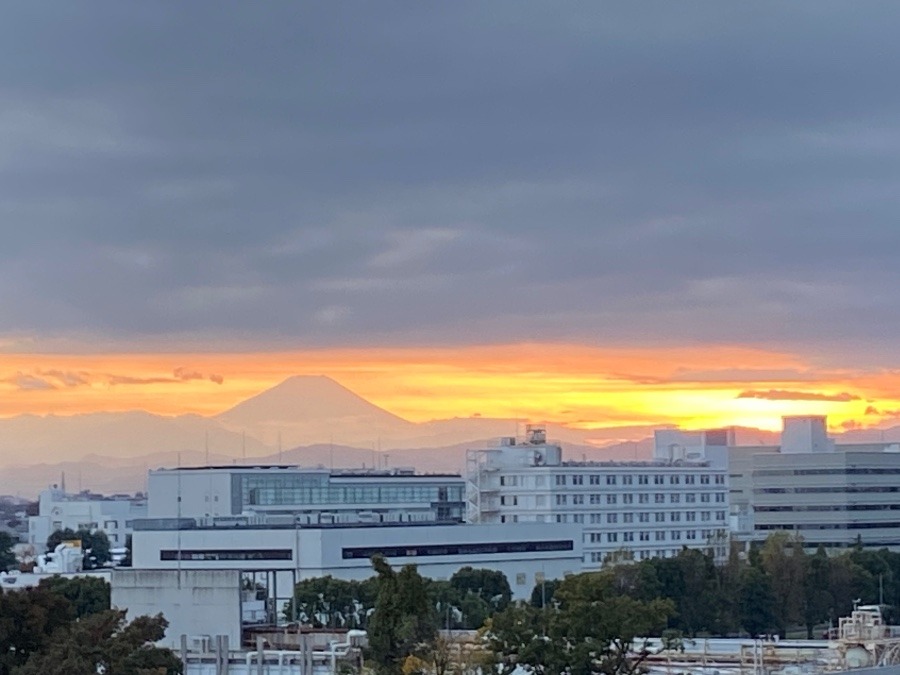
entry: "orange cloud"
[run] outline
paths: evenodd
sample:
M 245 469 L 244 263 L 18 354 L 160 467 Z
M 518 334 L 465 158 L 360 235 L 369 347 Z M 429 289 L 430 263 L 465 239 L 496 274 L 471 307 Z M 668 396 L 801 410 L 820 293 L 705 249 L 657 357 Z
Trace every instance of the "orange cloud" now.
M 70 414 L 103 410 L 142 409 L 161 414 L 215 414 L 295 374 L 328 375 L 379 406 L 413 421 L 471 415 L 474 410 L 483 416 L 556 421 L 591 428 L 668 424 L 701 427 L 729 424 L 777 429 L 784 414 L 827 414 L 836 428 L 848 420 L 865 420 L 870 426 L 889 419 L 878 411 L 900 410 L 900 372 L 856 372 L 837 368 L 821 369 L 792 354 L 742 347 L 687 347 L 679 349 L 605 348 L 560 344 L 519 344 L 453 348 L 320 349 L 277 353 L 77 354 L 0 353 L 0 416 L 23 413 Z

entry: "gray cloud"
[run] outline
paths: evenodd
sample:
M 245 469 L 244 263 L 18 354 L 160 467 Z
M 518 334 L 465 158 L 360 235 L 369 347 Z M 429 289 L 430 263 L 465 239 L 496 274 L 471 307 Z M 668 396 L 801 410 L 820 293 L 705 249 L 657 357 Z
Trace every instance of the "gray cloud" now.
M 749 343 L 787 349 L 801 345 L 856 361 L 893 359 L 892 340 L 900 326 L 897 207 L 900 50 L 894 35 L 900 12 L 894 3 L 755 3 L 743 6 L 684 3 L 549 5 L 533 3 L 362 4 L 349 13 L 338 5 L 272 2 L 264 8 L 240 2 L 105 4 L 92 13 L 62 1 L 12 5 L 0 27 L 4 74 L 0 148 L 0 335 L 91 336 L 124 343 L 237 340 L 273 345 L 482 342 L 567 339 L 603 344 Z

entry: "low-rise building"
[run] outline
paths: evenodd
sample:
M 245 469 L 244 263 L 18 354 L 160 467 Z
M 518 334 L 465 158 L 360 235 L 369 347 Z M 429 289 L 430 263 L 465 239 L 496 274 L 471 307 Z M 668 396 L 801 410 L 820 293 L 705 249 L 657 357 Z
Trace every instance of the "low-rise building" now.
M 464 566 L 487 568 L 505 573 L 516 598 L 528 598 L 537 583 L 544 579 L 558 579 L 580 570 L 582 557 L 581 529 L 574 525 L 561 526 L 556 524 L 482 525 L 420 523 L 352 525 L 326 525 L 288 524 L 259 517 L 252 519 L 233 519 L 229 522 L 188 519 L 149 519 L 137 522 L 133 540 L 133 567 L 142 570 L 231 570 L 268 575 L 272 580 L 267 586 L 289 593 L 297 580 L 330 575 L 343 580 L 361 580 L 372 576 L 371 557 L 380 553 L 391 565 L 415 564 L 423 576 L 436 579 L 447 579 Z
M 74 530 L 103 531 L 109 539 L 112 548 L 124 547 L 128 536 L 132 531 L 132 524 L 135 519 L 148 517 L 147 500 L 142 494 L 105 496 L 85 491 L 71 495 L 55 485 L 41 492 L 38 507 L 38 515 L 28 517 L 28 543 L 38 552 L 43 552 L 49 537 L 53 532 L 68 529 Z

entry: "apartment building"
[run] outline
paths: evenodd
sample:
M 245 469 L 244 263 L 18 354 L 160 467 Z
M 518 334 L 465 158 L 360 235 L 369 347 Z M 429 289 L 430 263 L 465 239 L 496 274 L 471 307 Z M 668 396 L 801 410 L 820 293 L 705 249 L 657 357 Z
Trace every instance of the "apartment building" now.
M 683 546 L 710 549 L 720 559 L 727 555 L 729 518 L 727 472 L 724 462 L 715 462 L 697 453 L 689 454 L 659 443 L 653 461 L 620 462 L 564 461 L 561 445 L 547 441 L 543 428 L 529 427 L 524 443 L 508 437 L 493 448 L 469 451 L 467 458 L 467 512 L 469 521 L 475 523 L 543 523 L 576 524 L 582 529 L 583 569 L 596 568 L 605 561 L 621 556 L 636 559 L 675 556 Z

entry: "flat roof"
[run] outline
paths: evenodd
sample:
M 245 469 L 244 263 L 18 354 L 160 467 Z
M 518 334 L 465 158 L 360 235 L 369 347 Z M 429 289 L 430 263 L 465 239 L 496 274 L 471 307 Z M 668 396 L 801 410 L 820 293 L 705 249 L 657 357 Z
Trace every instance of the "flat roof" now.
M 342 468 L 310 467 L 305 467 L 298 465 L 272 464 L 236 464 L 232 465 L 219 465 L 172 467 L 160 467 L 150 472 L 173 472 L 224 471 L 234 473 L 250 471 L 285 471 L 323 474 L 338 478 L 462 478 L 461 473 L 443 472 L 436 472 L 420 473 L 408 468 L 384 469 Z

